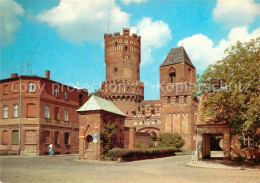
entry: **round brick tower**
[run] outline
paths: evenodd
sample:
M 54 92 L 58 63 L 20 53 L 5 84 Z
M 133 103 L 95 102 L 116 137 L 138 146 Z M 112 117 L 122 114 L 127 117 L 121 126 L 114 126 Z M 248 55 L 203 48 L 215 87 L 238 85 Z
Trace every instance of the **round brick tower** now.
M 120 35 L 120 33 L 108 34 L 104 35 L 105 52 L 106 74 L 106 81 L 102 83 L 101 92 L 102 90 L 102 97 L 113 102 L 114 104 L 126 114 L 129 115 L 134 107 L 143 100 L 144 92 L 144 84 L 140 80 L 140 63 L 141 37 L 134 34 L 130 35 L 130 30 L 127 28 L 123 28 L 123 35 Z

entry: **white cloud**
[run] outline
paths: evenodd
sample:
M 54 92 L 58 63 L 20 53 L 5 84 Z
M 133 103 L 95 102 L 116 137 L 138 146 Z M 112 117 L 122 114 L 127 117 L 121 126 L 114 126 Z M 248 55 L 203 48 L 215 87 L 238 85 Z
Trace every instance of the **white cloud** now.
M 248 25 L 253 22 L 255 21 L 256 16 L 260 15 L 260 5 L 252 0 L 218 0 L 216 6 L 213 11 L 213 16 L 214 20 L 227 26 L 230 27 L 244 26 Z
M 129 27 L 130 16 L 128 13 L 121 11 L 119 6 L 116 4 L 115 0 L 107 1 L 98 0 L 96 1 L 81 1 L 61 0 L 58 6 L 43 12 L 36 16 L 36 19 L 41 22 L 45 22 L 49 24 L 49 26 L 55 28 L 61 36 L 74 43 L 81 43 L 85 41 L 98 41 L 103 39 L 103 34 L 108 30 L 108 17 L 109 19 L 109 32 L 111 33 L 121 31 L 122 28 Z M 142 37 L 141 43 L 142 47 L 142 65 L 153 61 L 151 53 L 154 48 L 160 48 L 168 43 L 168 41 L 172 39 L 170 30 L 168 24 L 161 21 L 154 21 L 150 18 L 144 16 L 137 24 L 131 28 L 131 32 L 135 32 Z
M 224 50 L 234 44 L 238 41 L 245 42 L 260 36 L 260 28 L 256 29 L 250 34 L 248 31 L 247 27 L 237 27 L 232 29 L 231 30 L 227 38 L 228 39 L 223 39 L 217 44 L 219 45 L 214 46 L 214 42 L 206 36 L 202 34 L 197 34 L 190 37 L 185 38 L 179 41 L 177 44 L 179 46 L 183 45 L 189 56 L 191 60 L 197 69 L 197 70 L 202 71 L 206 68 L 208 64 L 211 64 L 218 60 L 222 59 L 225 55 Z
M 0 31 L 1 29 L 0 35 L 1 33 L 1 46 L 8 45 L 6 44 L 11 44 L 16 38 L 15 34 L 19 31 L 21 24 L 19 17 L 23 15 L 24 14 L 24 10 L 22 6 L 14 1 L 15 0 L 1 0 L 0 3 L 0 13 L 1 27 Z
M 125 12 L 121 11 L 120 7 L 116 4 L 115 0 L 105 1 L 101 0 L 89 1 L 81 1 L 61 0 L 59 5 L 49 10 L 43 12 L 36 16 L 36 20 L 48 23 L 50 27 L 55 28 L 60 35 L 65 38 L 71 42 L 77 43 L 81 43 L 88 40 L 92 41 L 99 40 L 103 38 L 103 34 L 108 31 L 108 18 L 109 20 L 109 28 L 110 32 L 114 32 L 120 30 L 124 27 L 128 27 L 129 23 L 130 15 Z
M 131 28 L 131 32 L 135 32 L 139 35 L 141 36 L 141 53 L 142 58 L 141 63 L 143 65 L 147 63 L 152 62 L 153 60 L 151 53 L 154 48 L 160 48 L 168 43 L 168 41 L 172 39 L 171 32 L 168 25 L 162 21 L 152 21 L 152 19 L 148 17 L 144 17 L 136 26 Z
M 126 5 L 129 5 L 131 3 L 137 3 L 138 4 L 147 2 L 147 0 L 122 0 L 122 3 Z

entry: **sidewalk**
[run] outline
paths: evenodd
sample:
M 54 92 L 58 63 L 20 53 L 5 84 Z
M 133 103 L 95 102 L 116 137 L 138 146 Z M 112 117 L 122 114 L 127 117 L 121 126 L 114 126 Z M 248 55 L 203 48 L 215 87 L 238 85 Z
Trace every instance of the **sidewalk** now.
M 222 164 L 220 163 L 222 162 L 210 161 L 198 161 L 195 163 L 188 162 L 187 161 L 186 166 L 202 168 L 209 168 L 224 169 L 241 170 L 249 170 L 258 171 L 260 170 L 258 166 L 258 168 L 252 168 L 246 167 L 242 165 L 243 166 L 230 166 Z

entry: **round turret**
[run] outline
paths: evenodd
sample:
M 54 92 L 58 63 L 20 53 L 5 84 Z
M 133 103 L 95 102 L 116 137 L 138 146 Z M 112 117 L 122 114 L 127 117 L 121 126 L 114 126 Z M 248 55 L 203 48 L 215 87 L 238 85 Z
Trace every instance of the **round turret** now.
M 105 43 L 105 53 L 106 73 L 106 79 L 107 81 L 114 80 L 122 80 L 139 81 L 140 79 L 140 49 L 141 41 L 140 37 L 135 34 L 130 35 L 130 31 L 128 28 L 124 28 L 126 29 L 123 29 L 123 36 L 118 33 L 114 33 L 114 37 L 110 34 L 106 34 L 104 35 Z
M 102 97 L 107 99 L 111 101 L 120 109 L 126 114 L 127 114 L 140 102 L 144 99 L 144 84 L 140 80 L 140 62 L 141 37 L 134 34 L 130 35 L 130 30 L 127 28 L 123 28 L 123 35 L 119 35 L 121 33 L 107 34 L 104 35 L 105 45 L 105 52 L 106 74 L 106 81 L 102 83 L 101 92 L 102 90 Z

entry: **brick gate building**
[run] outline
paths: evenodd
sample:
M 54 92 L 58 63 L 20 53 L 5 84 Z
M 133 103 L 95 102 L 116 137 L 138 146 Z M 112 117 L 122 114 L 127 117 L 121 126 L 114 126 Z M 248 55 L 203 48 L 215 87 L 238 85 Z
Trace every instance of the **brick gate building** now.
M 124 28 L 122 36 L 120 33 L 108 34 L 104 34 L 106 74 L 106 81 L 103 82 L 101 87 L 102 97 L 113 102 L 117 107 L 127 115 L 125 122 L 125 127 L 135 127 L 138 132 L 146 132 L 158 135 L 160 132 L 179 133 L 185 140 L 185 149 L 194 149 L 194 144 L 192 138 L 195 133 L 195 111 L 197 107 L 197 100 L 193 98 L 191 92 L 192 88 L 195 83 L 196 70 L 189 58 L 184 48 L 180 47 L 171 49 L 167 56 L 160 67 L 160 100 L 144 100 L 144 83 L 140 81 L 141 45 L 141 37 L 135 34 L 130 35 L 130 29 Z

